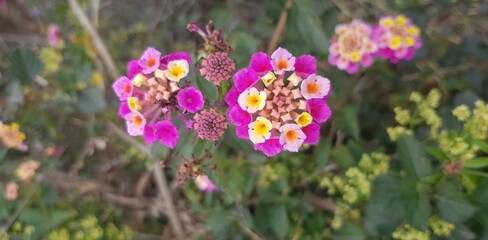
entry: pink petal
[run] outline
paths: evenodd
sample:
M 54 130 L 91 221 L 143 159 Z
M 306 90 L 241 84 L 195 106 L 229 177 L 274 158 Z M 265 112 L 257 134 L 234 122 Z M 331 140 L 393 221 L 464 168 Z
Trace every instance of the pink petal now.
M 231 107 L 228 112 L 228 120 L 235 125 L 238 126 L 246 125 L 247 126 L 252 120 L 252 116 L 246 111 L 242 109 L 239 105 L 234 105 L 236 106 Z
M 283 149 L 280 143 L 278 138 L 270 138 L 263 143 L 257 144 L 254 145 L 255 150 L 262 151 L 267 157 L 271 157 L 276 155 L 280 153 Z
M 235 73 L 233 79 L 235 88 L 240 92 L 244 91 L 258 82 L 260 78 L 259 77 L 255 71 L 249 68 L 244 68 Z
M 166 120 L 162 121 L 158 121 L 154 126 L 156 139 L 159 139 L 162 144 L 167 147 L 172 148 L 176 145 L 179 139 L 179 134 L 177 129 L 170 121 Z
M 359 65 L 356 63 L 354 63 L 350 62 L 346 69 L 346 72 L 350 74 L 352 74 L 356 73 L 359 69 Z
M 185 60 L 189 63 L 187 64 L 191 64 L 192 62 L 191 56 L 186 52 L 176 52 L 165 56 L 160 60 L 160 68 L 163 70 L 167 68 L 167 64 L 171 61 L 178 60 Z
M 302 131 L 306 134 L 306 138 L 305 139 L 304 144 L 316 144 L 319 142 L 320 136 L 320 125 L 314 122 L 312 122 L 312 123 L 302 128 Z
M 238 138 L 247 140 L 249 139 L 249 135 L 248 131 L 249 129 L 247 125 L 243 125 L 236 128 L 236 135 Z
M 133 86 L 130 80 L 126 77 L 121 77 L 115 81 L 112 85 L 112 87 L 114 91 L 121 101 L 125 101 L 128 97 L 132 96 L 133 90 Z
M 126 115 L 131 112 L 130 108 L 129 108 L 127 103 L 126 101 L 122 101 L 119 108 L 118 113 L 120 117 L 124 118 L 125 116 Z
M 330 118 L 331 114 L 331 111 L 328 105 L 325 100 L 321 99 L 312 99 L 307 101 L 307 107 L 308 111 L 312 116 L 314 120 L 318 123 L 322 123 L 326 121 Z
M 231 107 L 237 104 L 238 104 L 238 98 L 240 94 L 240 92 L 234 87 L 232 87 L 228 92 L 226 96 L 225 97 L 225 101 L 229 107 Z
M 299 77 L 303 78 L 307 78 L 310 74 L 315 74 L 317 70 L 316 58 L 310 55 L 302 55 L 296 59 L 295 67 L 295 71 Z
M 264 75 L 268 72 L 272 70 L 272 68 L 269 55 L 263 52 L 257 52 L 252 55 L 251 60 L 249 66 L 249 68 L 254 70 L 259 76 L 263 76 Z
M 127 67 L 128 75 L 127 77 L 130 79 L 131 79 L 138 74 L 142 72 L 142 69 L 138 62 L 138 60 L 130 60 L 128 63 Z
M 144 139 L 148 145 L 154 144 L 153 143 L 157 140 L 159 140 L 156 137 L 154 127 L 147 124 L 144 130 Z
M 374 61 L 374 56 L 371 54 L 363 54 L 362 59 L 361 57 L 361 62 L 360 62 L 363 67 L 368 67 L 372 65 Z
M 185 87 L 187 88 L 180 89 L 177 96 L 178 105 L 184 109 L 191 113 L 195 113 L 201 109 L 202 109 L 204 105 L 204 101 L 203 96 L 200 90 L 199 90 L 194 87 Z

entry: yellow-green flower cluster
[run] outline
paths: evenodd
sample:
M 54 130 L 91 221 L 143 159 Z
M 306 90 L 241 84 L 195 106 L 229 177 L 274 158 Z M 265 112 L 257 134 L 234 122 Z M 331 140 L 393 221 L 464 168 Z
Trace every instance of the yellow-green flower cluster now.
M 24 237 L 21 239 L 30 239 L 35 230 L 35 227 L 31 225 L 25 225 L 19 222 L 15 222 L 12 226 L 10 231 L 9 233 L 11 236 L 12 238 L 12 235 L 19 237 Z M 7 233 L 5 239 L 9 239 Z M 0 239 L 2 239 L 2 237 L 0 234 Z
M 278 174 L 272 166 L 268 164 L 264 164 L 266 165 L 260 165 L 258 169 L 259 173 L 258 186 L 265 188 L 269 187 L 271 183 L 277 180 L 278 180 L 279 176 Z
M 401 108 L 402 107 L 396 107 L 394 108 L 395 116 L 395 120 L 401 125 L 407 125 L 410 121 L 411 117 L 411 113 L 409 110 Z
M 348 219 L 355 220 L 360 218 L 360 212 L 357 206 L 361 202 L 369 198 L 371 187 L 371 182 L 380 174 L 388 172 L 389 168 L 389 162 L 390 158 L 386 155 L 381 153 L 372 153 L 370 154 L 363 154 L 357 166 L 347 169 L 344 176 L 337 176 L 331 177 L 327 176 L 320 181 L 320 186 L 327 188 L 328 194 L 331 195 L 340 195 L 341 199 L 337 202 L 334 219 L 332 220 L 331 224 L 334 229 L 338 229 L 342 225 L 343 219 Z
M 465 105 L 461 105 L 457 107 L 451 113 L 460 121 L 465 121 L 470 117 L 471 113 L 469 107 Z
M 388 134 L 391 141 L 397 141 L 401 136 L 408 135 L 413 135 L 413 131 L 403 126 L 398 126 L 394 127 L 388 127 L 387 130 L 387 134 Z
M 439 237 L 447 237 L 451 236 L 453 229 L 454 231 L 455 226 L 454 224 L 441 220 L 438 216 L 434 215 L 429 218 L 428 224 L 430 228 L 434 234 L 435 235 Z
M 393 239 L 404 240 L 429 240 L 429 235 L 430 237 L 429 231 L 427 231 L 423 232 L 416 229 L 408 224 L 403 224 L 405 225 L 400 225 L 392 234 Z
M 464 126 L 464 131 L 468 133 L 473 139 L 479 140 L 483 140 L 487 139 L 488 135 L 488 104 L 480 100 L 475 102 L 475 108 L 471 117 L 471 118 L 467 119 Z
M 57 72 L 58 71 L 63 60 L 62 56 L 60 52 L 54 48 L 50 47 L 44 47 L 39 50 L 39 56 L 44 65 L 43 75 L 45 76 L 46 75 Z
M 95 216 L 89 215 L 77 221 L 72 222 L 65 228 L 58 229 L 53 231 L 48 235 L 47 240 L 59 240 L 70 239 L 77 240 L 100 239 L 114 239 L 119 240 L 132 239 L 133 235 L 132 231 L 127 227 L 124 226 L 122 229 L 118 229 L 116 226 L 111 223 L 104 229 L 100 224 Z
M 468 160 L 473 158 L 476 156 L 476 152 L 480 149 L 475 145 L 472 145 L 467 142 L 465 138 L 461 137 L 454 133 L 449 134 L 447 130 L 442 130 L 437 139 L 439 144 L 439 148 L 450 157 L 448 158 L 455 161 L 460 160 Z

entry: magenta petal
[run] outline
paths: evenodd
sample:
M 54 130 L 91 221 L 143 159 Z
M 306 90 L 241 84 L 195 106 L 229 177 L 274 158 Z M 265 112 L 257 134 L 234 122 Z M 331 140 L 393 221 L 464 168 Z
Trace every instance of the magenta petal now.
M 232 87 L 228 92 L 226 96 L 225 97 L 225 101 L 230 108 L 238 103 L 237 101 L 240 94 L 240 92 L 234 87 Z
M 310 55 L 302 55 L 296 59 L 295 67 L 295 71 L 299 77 L 300 76 L 302 78 L 306 78 L 310 75 L 312 74 L 316 74 L 317 70 L 316 58 Z
M 244 68 L 235 73 L 235 74 L 233 78 L 235 88 L 240 92 L 244 91 L 258 82 L 260 78 L 254 70 L 248 68 Z
M 271 157 L 276 155 L 280 153 L 282 151 L 282 147 L 280 143 L 278 138 L 270 138 L 263 143 L 254 145 L 255 150 L 262 151 L 267 157 Z
M 247 125 L 243 125 L 236 128 L 236 135 L 238 138 L 248 140 L 249 138 L 249 133 L 248 131 L 249 129 Z
M 189 112 L 194 113 L 203 108 L 204 104 L 204 101 L 203 96 L 200 90 L 199 90 L 194 87 L 188 87 L 186 88 L 180 89 L 177 96 L 178 105 Z
M 122 101 L 119 108 L 118 113 L 120 117 L 125 118 L 125 114 L 126 115 L 131 112 L 130 108 L 128 106 L 126 101 Z
M 228 114 L 228 120 L 232 123 L 237 126 L 245 125 L 247 126 L 252 120 L 252 116 L 246 111 L 242 109 L 241 109 L 239 105 L 235 105 L 229 109 Z
M 302 128 L 302 131 L 305 133 L 306 137 L 304 144 L 316 144 L 319 142 L 320 136 L 320 125 L 314 122 L 312 122 L 312 123 Z
M 154 127 L 149 125 L 146 125 L 144 131 L 144 139 L 148 145 L 150 145 L 154 143 L 157 139 L 155 134 Z
M 255 71 L 259 76 L 263 76 L 264 75 L 270 71 L 272 71 L 272 68 L 269 55 L 263 52 L 258 52 L 253 54 L 250 61 L 249 68 Z
M 159 139 L 162 144 L 170 148 L 173 148 L 177 143 L 179 139 L 179 134 L 177 129 L 170 121 L 166 120 L 162 121 L 160 121 L 155 124 L 154 127 L 155 132 L 154 133 L 156 139 Z
M 138 74 L 142 72 L 143 69 L 141 67 L 138 62 L 138 60 L 130 60 L 128 63 L 127 67 L 128 75 L 127 77 L 130 79 L 131 79 Z
M 330 118 L 331 114 L 331 111 L 328 105 L 325 100 L 321 99 L 312 99 L 307 101 L 307 108 L 309 112 L 313 118 L 317 123 L 322 123 L 326 121 Z
M 374 61 L 374 56 L 371 54 L 364 54 L 361 59 L 361 61 L 360 61 L 362 66 L 364 67 L 368 67 L 372 65 Z
M 359 69 L 359 65 L 356 63 L 352 63 L 352 62 L 347 66 L 346 71 L 347 73 L 352 74 L 356 73 Z
M 186 52 L 174 52 L 176 53 L 172 53 L 161 58 L 160 63 L 160 68 L 164 70 L 165 69 L 167 68 L 167 64 L 171 61 L 178 60 L 185 60 L 189 63 L 187 64 L 191 64 L 192 60 L 190 55 Z

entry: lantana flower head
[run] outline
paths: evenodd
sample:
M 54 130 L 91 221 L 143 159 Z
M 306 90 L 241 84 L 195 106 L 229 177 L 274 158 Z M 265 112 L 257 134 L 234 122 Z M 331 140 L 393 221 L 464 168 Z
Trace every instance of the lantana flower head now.
M 26 151 L 28 147 L 22 142 L 24 141 L 26 137 L 24 133 L 20 131 L 20 125 L 17 123 L 5 124 L 0 121 L 0 143 L 8 148 L 15 148 L 18 150 L 22 151 Z
M 372 29 L 369 25 L 359 20 L 353 20 L 352 22 L 344 24 L 337 25 L 335 29 L 336 36 L 332 38 L 331 44 L 329 48 L 329 64 L 337 66 L 340 70 L 344 70 L 350 74 L 356 73 L 360 67 L 369 67 L 374 62 L 374 58 L 378 48 L 376 44 L 371 37 Z
M 410 60 L 414 57 L 416 50 L 422 46 L 422 42 L 420 36 L 421 31 L 411 20 L 403 15 L 399 15 L 397 16 L 386 16 L 381 18 L 373 30 L 373 34 L 375 41 L 379 48 L 378 53 L 379 56 L 384 59 L 389 59 L 392 63 L 396 63 L 400 60 Z
M 172 148 L 176 145 L 179 139 L 179 134 L 178 130 L 172 121 L 172 116 L 174 115 L 180 118 L 185 124 L 187 128 L 191 128 L 193 121 L 185 115 L 192 113 L 196 113 L 204 107 L 204 99 L 201 91 L 187 83 L 180 81 L 188 75 L 191 59 L 188 53 L 184 52 L 178 52 L 164 56 L 156 49 L 149 47 L 139 59 L 129 61 L 128 66 L 128 77 L 122 76 L 114 82 L 112 86 L 114 91 L 121 102 L 118 113 L 126 122 L 128 135 L 137 136 L 143 136 L 147 144 L 152 144 L 157 141 L 166 146 Z
M 237 137 L 250 140 L 254 145 L 255 149 L 261 151 L 268 156 L 273 156 L 284 150 L 297 152 L 303 144 L 315 144 L 319 141 L 320 133 L 320 124 L 328 120 L 331 115 L 331 111 L 326 101 L 332 90 L 329 79 L 316 75 L 316 60 L 312 55 L 293 56 L 287 49 L 279 48 L 270 56 L 263 52 L 255 53 L 251 58 L 249 66 L 236 72 L 233 78 L 234 85 L 226 95 L 225 100 L 229 107 L 227 114 L 228 120 L 236 126 L 236 133 Z

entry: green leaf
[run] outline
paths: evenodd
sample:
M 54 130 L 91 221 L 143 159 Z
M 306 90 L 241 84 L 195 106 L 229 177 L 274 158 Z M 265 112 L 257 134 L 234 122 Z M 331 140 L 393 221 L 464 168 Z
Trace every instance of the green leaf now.
M 339 128 L 344 130 L 348 132 L 353 135 L 355 139 L 359 139 L 360 137 L 360 132 L 358 120 L 357 115 L 357 108 L 354 106 L 350 106 L 350 105 L 346 107 L 339 113 Z
M 442 179 L 443 174 L 442 172 L 438 172 L 431 175 L 421 178 L 420 181 L 427 184 L 431 185 L 435 185 L 436 184 Z
M 271 230 L 280 238 L 284 238 L 286 236 L 288 229 L 288 221 L 287 210 L 283 204 L 277 204 L 279 205 L 274 205 L 270 206 L 269 211 L 269 217 Z
M 331 149 L 331 158 L 334 163 L 338 164 L 341 168 L 346 169 L 354 165 L 355 161 L 347 147 L 343 145 L 340 145 Z
M 21 81 L 29 82 L 34 80 L 35 76 L 42 71 L 43 66 L 42 62 L 38 57 L 35 52 L 28 49 L 17 49 L 8 56 L 8 62 L 10 63 L 9 70 L 11 75 L 15 78 Z
M 449 158 L 441 149 L 432 147 L 427 147 L 429 148 L 426 148 L 427 153 L 428 153 L 432 156 L 438 160 L 442 162 L 448 160 Z
M 225 239 L 228 235 L 229 229 L 228 229 L 230 222 L 227 218 L 228 217 L 226 213 L 222 208 L 218 207 L 217 207 L 213 209 L 213 210 L 207 218 L 207 219 L 206 223 L 208 227 L 216 237 L 218 239 Z
M 401 181 L 399 178 L 388 175 L 382 175 L 375 179 L 373 183 L 370 199 L 366 206 L 365 215 L 365 226 L 368 231 L 376 235 L 385 234 L 389 234 L 402 222 L 405 217 L 405 210 L 402 201 L 402 197 L 398 190 L 399 186 L 401 185 Z
M 402 199 L 405 210 L 407 223 L 418 229 L 423 231 L 427 229 L 427 224 L 430 213 L 430 209 L 429 198 L 428 194 L 427 189 L 418 189 L 418 185 L 416 181 L 407 181 L 402 182 L 402 185 L 399 189 L 401 192 Z
M 96 113 L 101 111 L 105 109 L 107 105 L 104 95 L 104 94 L 103 90 L 97 87 L 89 87 L 83 90 L 82 90 L 78 98 L 77 105 L 80 110 L 85 113 Z
M 213 100 L 217 100 L 218 98 L 218 90 L 216 86 L 212 83 L 209 81 L 208 81 L 202 77 L 196 77 L 196 80 L 198 88 L 201 90 L 203 95 L 208 99 Z
M 327 163 L 329 159 L 330 145 L 330 143 L 328 139 L 322 139 L 317 146 L 314 147 L 313 152 L 313 156 L 316 163 L 318 167 L 324 167 Z
M 324 31 L 319 17 L 316 12 L 310 9 L 304 7 L 300 4 L 296 4 L 298 7 L 299 11 L 298 11 L 296 20 L 297 22 L 297 27 L 304 42 L 312 48 L 310 49 L 316 49 L 321 53 L 328 53 L 328 38 Z
M 468 200 L 466 196 L 458 185 L 450 181 L 449 181 L 439 187 L 436 196 L 435 194 L 437 212 L 438 212 L 440 217 L 445 220 L 452 223 L 459 223 L 463 222 L 472 216 L 476 209 Z
M 332 238 L 334 240 L 362 240 L 366 239 L 365 233 L 364 232 L 361 227 L 355 224 L 349 222 L 345 222 L 342 226 L 334 235 Z
M 239 32 L 234 35 L 233 43 L 234 41 L 235 46 L 234 51 L 232 55 L 235 59 L 237 64 L 237 66 L 247 66 L 249 62 L 249 60 L 252 54 L 253 53 L 257 51 L 259 46 L 259 42 L 251 33 L 247 32 Z
M 477 187 L 474 192 L 473 195 L 473 201 L 485 209 L 488 210 L 488 200 L 487 202 L 488 196 L 488 179 L 483 179 L 478 182 Z M 488 222 L 486 222 L 487 223 L 488 225 Z
M 480 150 L 486 153 L 488 153 L 488 143 L 484 142 L 485 141 L 476 140 L 472 140 L 471 143 L 479 147 Z
M 476 169 L 483 168 L 488 166 L 488 157 L 480 157 L 478 158 L 477 158 L 465 161 L 463 165 L 463 168 Z
M 430 175 L 432 172 L 432 168 L 429 161 L 425 156 L 425 154 L 422 145 L 418 142 L 416 138 L 412 136 L 402 136 L 398 142 L 398 153 L 403 167 L 409 176 L 418 179 Z

